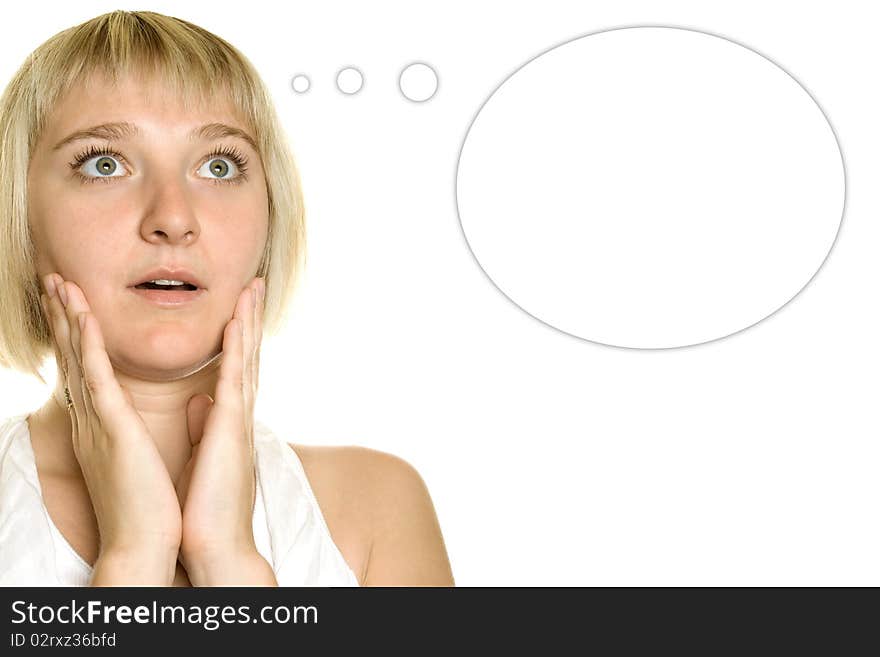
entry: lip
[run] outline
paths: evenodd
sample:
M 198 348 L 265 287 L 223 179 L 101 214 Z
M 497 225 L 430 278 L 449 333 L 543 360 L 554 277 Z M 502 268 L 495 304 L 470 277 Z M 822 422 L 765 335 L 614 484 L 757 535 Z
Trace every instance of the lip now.
M 146 272 L 142 274 L 129 285 L 133 289 L 138 285 L 148 281 L 158 279 L 177 280 L 196 286 L 200 291 L 205 288 L 201 281 L 189 270 L 180 268 L 176 269 L 167 267 L 159 267 Z M 173 292 L 165 294 L 175 294 Z M 144 290 L 136 290 L 140 292 Z
M 180 307 L 194 302 L 202 297 L 207 291 L 203 288 L 191 291 L 179 290 L 171 290 L 141 289 L 131 286 L 128 289 L 146 301 L 152 304 L 164 307 Z

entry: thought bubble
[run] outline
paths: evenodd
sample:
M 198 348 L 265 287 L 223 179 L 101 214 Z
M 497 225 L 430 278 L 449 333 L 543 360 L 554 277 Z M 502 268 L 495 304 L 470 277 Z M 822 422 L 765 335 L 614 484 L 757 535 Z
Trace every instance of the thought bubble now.
M 463 232 L 474 257 L 500 291 L 530 315 L 563 332 L 598 343 L 631 348 L 671 348 L 698 344 L 728 336 L 760 322 L 794 298 L 815 276 L 829 254 L 839 230 L 845 203 L 845 170 L 837 138 L 822 109 L 798 81 L 765 56 L 725 38 L 676 27 L 634 27 L 596 33 L 555 46 L 521 66 L 496 88 L 478 111 L 464 139 L 457 168 L 456 201 Z

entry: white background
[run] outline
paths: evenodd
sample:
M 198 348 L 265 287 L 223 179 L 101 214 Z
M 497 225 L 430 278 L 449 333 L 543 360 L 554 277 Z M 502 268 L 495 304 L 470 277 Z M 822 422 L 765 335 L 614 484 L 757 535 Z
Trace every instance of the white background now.
M 20 4 L 0 22 L 0 77 L 4 85 L 31 50 L 60 30 L 112 9 L 151 9 L 193 21 L 227 39 L 251 59 L 270 87 L 302 170 L 309 220 L 309 273 L 286 334 L 264 344 L 258 415 L 292 443 L 357 444 L 397 454 L 416 466 L 431 490 L 458 585 L 878 585 L 878 396 L 880 156 L 877 22 L 863 3 L 745 2 L 469 2 L 345 2 L 214 2 L 117 2 Z M 825 265 L 808 287 L 780 311 L 744 332 L 694 347 L 651 351 L 601 346 L 557 331 L 515 307 L 488 279 L 468 250 L 455 210 L 454 173 L 462 138 L 476 111 L 491 91 L 521 64 L 558 43 L 601 29 L 646 24 L 686 27 L 725 36 L 760 52 L 794 75 L 822 106 L 838 136 L 847 168 L 847 208 L 838 239 Z M 410 103 L 395 88 L 400 70 L 412 60 L 429 63 L 439 72 L 440 91 L 427 103 Z M 47 391 L 19 374 L 0 375 L 1 416 L 38 407 Z M 336 71 L 353 64 L 366 75 L 363 91 L 348 97 L 332 88 Z M 296 72 L 311 76 L 312 90 L 300 97 L 288 85 Z

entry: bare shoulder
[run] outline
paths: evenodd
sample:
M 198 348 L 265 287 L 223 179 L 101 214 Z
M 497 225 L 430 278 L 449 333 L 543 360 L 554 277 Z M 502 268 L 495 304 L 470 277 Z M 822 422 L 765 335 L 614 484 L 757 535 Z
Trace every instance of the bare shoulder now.
M 389 453 L 358 446 L 308 446 L 289 444 L 299 458 L 335 542 L 362 585 L 386 586 L 425 585 L 452 586 L 454 582 L 437 516 L 426 484 L 416 469 L 405 460 Z

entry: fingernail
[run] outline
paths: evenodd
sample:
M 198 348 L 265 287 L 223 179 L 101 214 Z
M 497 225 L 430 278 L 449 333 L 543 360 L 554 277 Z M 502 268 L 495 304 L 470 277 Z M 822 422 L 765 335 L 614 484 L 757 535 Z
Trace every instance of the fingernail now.
M 80 332 L 84 330 L 85 319 L 85 313 L 80 313 L 78 316 L 78 320 L 80 328 Z
M 63 283 L 57 287 L 58 293 L 63 305 L 66 307 L 68 302 L 67 294 Z
M 52 275 L 48 275 L 44 280 L 44 286 L 49 297 L 50 298 L 54 296 L 56 290 L 55 285 L 54 278 Z

